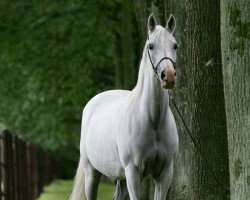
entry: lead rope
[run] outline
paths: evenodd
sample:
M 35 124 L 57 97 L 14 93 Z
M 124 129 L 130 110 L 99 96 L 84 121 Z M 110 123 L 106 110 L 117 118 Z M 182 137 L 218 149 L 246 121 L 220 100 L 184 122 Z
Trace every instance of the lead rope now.
M 203 155 L 203 154 L 197 144 L 188 127 L 177 106 L 171 95 L 171 93 L 169 90 L 169 96 L 172 102 L 180 117 L 188 133 L 188 134 L 190 137 L 193 143 L 200 155 L 203 161 L 204 161 L 212 175 L 213 175 L 214 179 L 219 186 L 224 189 L 228 191 L 230 191 L 230 189 L 222 184 L 218 179 L 215 174 L 214 171 L 213 171 L 211 166 L 208 162 Z

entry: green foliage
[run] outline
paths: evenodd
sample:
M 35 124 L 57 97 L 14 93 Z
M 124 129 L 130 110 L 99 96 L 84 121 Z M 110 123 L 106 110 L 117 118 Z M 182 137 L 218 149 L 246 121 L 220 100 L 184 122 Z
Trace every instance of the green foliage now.
M 98 195 L 97 200 L 108 200 L 112 199 L 113 195 L 115 191 L 115 186 L 111 184 L 103 183 L 101 183 L 98 190 Z
M 52 152 L 62 163 L 66 163 L 65 168 L 69 170 L 66 174 L 72 173 L 72 167 L 78 159 L 79 153 L 79 141 L 82 109 L 91 97 L 100 92 L 114 87 L 115 64 L 116 38 L 114 34 L 114 27 L 118 23 L 116 14 L 120 4 L 117 0 L 95 1 L 86 0 L 62 1 L 40 1 L 36 0 L 30 1 L 6 1 L 0 0 L 0 72 L 1 76 L 0 83 L 0 128 L 6 127 L 20 136 Z

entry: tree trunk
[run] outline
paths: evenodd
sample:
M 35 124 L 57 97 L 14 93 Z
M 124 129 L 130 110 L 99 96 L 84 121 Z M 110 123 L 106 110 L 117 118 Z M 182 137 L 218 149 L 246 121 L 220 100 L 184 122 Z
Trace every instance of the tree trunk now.
M 250 67 L 249 69 L 250 61 L 250 35 L 249 31 L 250 21 L 249 22 L 250 14 L 249 12 L 250 8 L 250 3 L 246 0 L 236 1 L 238 0 L 221 0 L 221 40 L 224 83 L 225 98 L 227 121 L 229 159 L 231 200 L 246 200 L 250 199 L 250 108 L 249 104 L 250 100 Z
M 119 19 L 120 22 L 117 27 L 116 34 L 116 49 L 117 47 L 115 54 L 116 68 L 115 73 L 116 71 L 116 86 L 117 88 L 128 89 L 132 89 L 136 82 L 135 75 L 135 69 L 134 65 L 135 55 L 135 50 L 132 38 L 133 34 L 133 30 L 134 30 L 132 21 L 133 17 L 132 12 L 133 4 L 128 0 L 124 0 L 121 4 L 119 16 L 120 20 Z
M 132 89 L 132 87 L 134 87 L 136 81 L 135 78 L 135 69 L 133 61 L 135 56 L 134 55 L 134 51 L 132 37 L 133 26 L 132 25 L 132 3 L 130 3 L 130 0 L 123 0 L 122 3 L 122 10 L 121 14 L 122 24 L 121 35 L 122 49 L 122 61 L 124 72 L 124 88 L 127 89 Z
M 229 181 L 228 176 L 228 158 L 227 143 L 226 120 L 224 100 L 221 61 L 220 36 L 220 5 L 218 1 L 214 0 L 187 0 L 186 4 L 187 22 L 186 26 L 187 32 L 187 63 L 186 68 L 189 80 L 188 89 L 190 97 L 189 102 L 191 121 L 191 131 L 203 155 L 203 158 L 206 159 L 215 175 L 220 183 L 217 183 L 208 167 L 200 155 L 195 147 L 191 156 L 191 186 L 192 190 L 191 195 L 191 199 L 198 200 L 217 200 L 226 199 L 228 195 L 228 191 L 220 186 L 228 186 Z
M 171 12 L 176 18 L 176 29 L 174 33 L 174 36 L 179 46 L 177 53 L 177 82 L 176 86 L 172 91 L 173 99 L 177 105 L 187 125 L 190 127 L 190 110 L 188 104 L 190 96 L 188 92 L 187 87 L 190 83 L 188 71 L 186 65 L 187 54 L 186 47 L 186 18 L 185 1 L 179 0 L 167 0 L 165 4 L 166 6 L 165 13 L 166 19 Z M 170 105 L 176 121 L 178 131 L 179 139 L 179 151 L 174 167 L 174 174 L 170 189 L 168 193 L 167 199 L 172 200 L 191 200 L 191 188 L 190 181 L 191 183 L 190 168 L 190 158 L 192 141 L 191 141 L 186 129 L 178 113 L 172 103 Z

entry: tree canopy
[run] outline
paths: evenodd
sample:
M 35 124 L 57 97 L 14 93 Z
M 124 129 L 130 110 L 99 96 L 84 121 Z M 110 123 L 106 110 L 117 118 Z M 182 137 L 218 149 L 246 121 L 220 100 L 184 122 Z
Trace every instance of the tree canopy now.
M 114 0 L 100 1 L 38 1 L 0 1 L 0 72 L 1 76 L 0 83 L 0 95 L 1 99 L 0 110 L 0 126 L 11 130 L 20 136 L 44 149 L 56 154 L 59 160 L 64 160 L 77 162 L 81 120 L 82 109 L 90 98 L 101 91 L 114 88 L 115 82 L 115 65 L 117 61 L 115 58 L 116 44 L 115 28 L 118 22 L 116 10 L 120 8 L 120 3 Z

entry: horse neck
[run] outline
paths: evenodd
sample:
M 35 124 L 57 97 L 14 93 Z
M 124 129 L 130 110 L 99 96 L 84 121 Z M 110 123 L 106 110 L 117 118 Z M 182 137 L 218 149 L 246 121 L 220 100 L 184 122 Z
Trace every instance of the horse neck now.
M 169 99 L 168 92 L 164 89 L 162 88 L 158 79 L 155 74 L 154 70 L 153 70 L 146 53 L 146 50 L 144 50 L 143 57 L 141 62 L 140 67 L 137 84 L 132 93 L 137 106 L 139 107 L 138 114 L 141 114 L 141 116 L 146 117 L 156 125 L 160 123 L 165 118 L 167 110 L 168 110 L 169 103 Z

